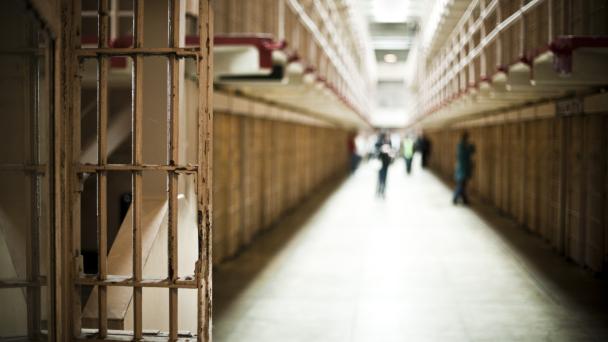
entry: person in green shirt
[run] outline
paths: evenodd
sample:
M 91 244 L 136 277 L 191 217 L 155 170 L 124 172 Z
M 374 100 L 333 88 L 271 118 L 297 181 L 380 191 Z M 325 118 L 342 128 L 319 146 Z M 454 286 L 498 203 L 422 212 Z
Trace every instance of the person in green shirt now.
M 405 136 L 402 141 L 402 154 L 405 161 L 407 175 L 411 173 L 412 162 L 415 150 L 415 141 L 409 136 Z

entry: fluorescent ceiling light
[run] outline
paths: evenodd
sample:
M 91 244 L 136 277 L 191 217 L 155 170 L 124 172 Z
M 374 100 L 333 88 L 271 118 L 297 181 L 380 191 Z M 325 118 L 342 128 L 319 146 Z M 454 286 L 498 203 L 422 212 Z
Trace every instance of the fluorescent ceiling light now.
M 372 0 L 372 16 L 374 21 L 390 23 L 391 22 L 402 22 L 406 21 L 409 14 L 408 11 L 410 3 L 409 1 L 399 0 L 401 1 L 391 0 Z
M 390 54 L 385 54 L 383 58 L 385 63 L 393 63 L 397 62 L 397 56 L 394 54 L 388 53 Z

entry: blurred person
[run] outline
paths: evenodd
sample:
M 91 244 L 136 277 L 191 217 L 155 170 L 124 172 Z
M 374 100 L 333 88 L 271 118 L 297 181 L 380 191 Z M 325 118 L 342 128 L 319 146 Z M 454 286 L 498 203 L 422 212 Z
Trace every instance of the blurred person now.
M 462 133 L 461 139 L 456 148 L 456 161 L 455 176 L 456 186 L 453 198 L 453 203 L 455 206 L 460 198 L 464 204 L 468 204 L 468 200 L 466 190 L 467 184 L 472 172 L 472 156 L 475 151 L 474 145 L 469 142 L 469 135 L 466 131 Z
M 428 160 L 431 150 L 431 143 L 427 138 L 423 132 L 418 138 L 415 144 L 415 150 L 421 153 L 421 164 L 423 168 L 427 167 Z
M 361 159 L 361 157 L 358 152 L 357 149 L 356 140 L 357 136 L 356 133 L 351 133 L 348 138 L 347 144 L 349 153 L 351 158 L 351 173 L 355 172 L 358 166 Z
M 390 144 L 390 141 L 386 132 L 383 131 L 378 134 L 377 139 L 374 145 L 375 149 L 374 156 L 379 156 L 381 148 L 384 144 Z
M 403 139 L 401 149 L 403 157 L 405 161 L 406 169 L 406 173 L 409 174 L 411 173 L 412 162 L 415 150 L 415 144 L 414 139 L 410 136 L 406 135 Z
M 381 163 L 381 168 L 379 169 L 377 191 L 377 196 L 384 198 L 385 194 L 386 184 L 388 172 L 389 167 L 392 161 L 392 148 L 390 142 L 390 140 L 386 139 L 384 144 L 381 145 L 378 157 Z

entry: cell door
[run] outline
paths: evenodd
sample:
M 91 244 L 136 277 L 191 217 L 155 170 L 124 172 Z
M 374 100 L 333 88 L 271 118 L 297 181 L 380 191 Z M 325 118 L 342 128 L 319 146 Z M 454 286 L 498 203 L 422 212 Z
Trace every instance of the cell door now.
M 49 33 L 42 25 L 37 14 L 22 1 L 4 1 L 0 13 L 0 146 L 0 339 L 29 340 L 52 340 L 54 323 L 53 314 L 54 251 L 53 246 L 54 227 L 53 184 L 53 154 L 52 65 L 52 41 Z
M 209 1 L 83 0 L 75 4 L 73 38 L 77 43 L 74 59 L 74 136 L 77 143 L 72 147 L 76 168 L 74 175 L 79 190 L 74 195 L 72 244 L 78 252 L 73 262 L 74 290 L 72 297 L 73 334 L 76 339 L 94 338 L 104 340 L 138 339 L 171 340 L 196 338 L 203 341 L 210 340 L 211 298 L 211 244 L 212 60 L 212 16 Z

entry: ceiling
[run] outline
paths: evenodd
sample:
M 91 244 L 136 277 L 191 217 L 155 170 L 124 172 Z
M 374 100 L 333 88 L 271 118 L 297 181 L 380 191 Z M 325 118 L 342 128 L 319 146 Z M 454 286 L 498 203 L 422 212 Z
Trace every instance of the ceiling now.
M 370 44 L 373 49 L 377 65 L 377 80 L 374 109 L 371 116 L 371 121 L 375 126 L 384 127 L 397 127 L 405 124 L 407 116 L 405 111 L 408 106 L 409 98 L 408 91 L 405 86 L 406 68 L 406 62 L 417 35 L 420 30 L 420 24 L 427 8 L 435 0 L 358 0 L 358 6 L 361 13 L 367 22 L 371 40 Z

